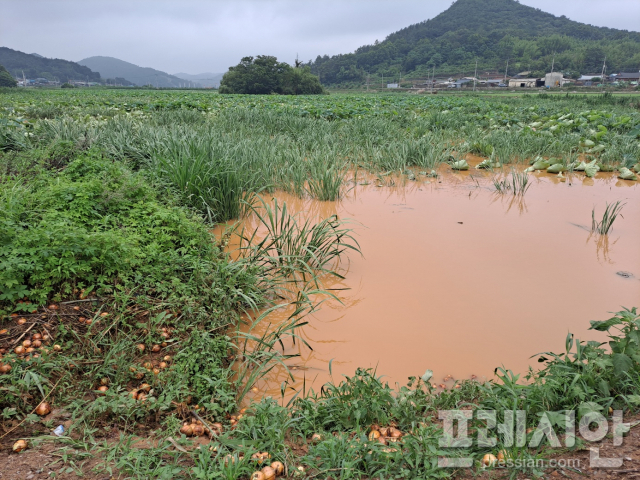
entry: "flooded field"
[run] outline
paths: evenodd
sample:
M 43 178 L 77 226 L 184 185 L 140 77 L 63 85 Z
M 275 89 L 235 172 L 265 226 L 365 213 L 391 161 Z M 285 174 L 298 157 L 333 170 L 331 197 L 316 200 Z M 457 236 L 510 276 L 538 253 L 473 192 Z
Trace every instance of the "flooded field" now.
M 562 351 L 568 331 L 581 339 L 605 339 L 605 335 L 588 330 L 588 321 L 609 318 L 608 312 L 639 304 L 640 296 L 640 190 L 636 182 L 623 181 L 610 174 L 601 173 L 593 180 L 581 174 L 568 175 L 565 182 L 548 173 L 530 174 L 532 184 L 524 197 L 496 193 L 491 180 L 494 174 L 477 170 L 455 173 L 446 167 L 437 179 L 416 175 L 416 181 L 399 178 L 362 176 L 352 190 L 339 202 L 304 200 L 285 194 L 275 195 L 279 202 L 285 201 L 293 212 L 325 218 L 332 214 L 351 219 L 364 256 L 351 255 L 341 267 L 345 280 L 329 280 L 325 286 L 334 290 L 342 302 L 326 301 L 299 334 L 314 348 L 288 344 L 284 353 L 301 355 L 287 363 L 296 380 L 288 383 L 288 397 L 301 388 L 317 390 L 330 379 L 329 362 L 336 382 L 359 367 L 374 368 L 391 383 L 404 384 L 409 376 L 420 376 L 427 368 L 435 371 L 434 382 L 451 387 L 455 379 L 492 378 L 495 367 L 504 366 L 521 374 L 538 363 L 529 357 L 543 351 Z M 606 205 L 619 200 L 626 203 L 609 236 L 601 237 L 590 233 L 592 208 L 600 216 Z M 258 384 L 254 396 L 281 396 L 281 384 L 288 379 L 282 368 Z M 285 310 L 271 314 L 258 330 L 285 320 L 290 312 Z

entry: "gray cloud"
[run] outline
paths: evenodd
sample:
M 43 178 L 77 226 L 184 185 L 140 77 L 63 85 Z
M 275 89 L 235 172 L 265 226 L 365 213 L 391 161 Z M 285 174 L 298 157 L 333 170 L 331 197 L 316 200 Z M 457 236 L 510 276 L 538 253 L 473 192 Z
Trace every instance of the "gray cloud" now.
M 107 0 L 0 0 L 0 45 L 31 53 L 35 52 L 45 56 L 76 60 L 95 55 L 113 56 L 142 66 L 147 66 L 173 73 L 180 71 L 195 73 L 206 71 L 222 72 L 246 55 L 270 54 L 291 63 L 297 54 L 303 60 L 314 59 L 317 55 L 347 53 L 364 44 L 370 44 L 401 28 L 433 17 L 448 7 L 452 0 L 328 0 L 321 2 L 306 0 L 187 0 L 179 1 L 157 0 Z M 636 30 L 640 14 L 640 2 L 634 0 L 581 0 L 521 0 L 521 3 L 558 15 L 599 26 Z

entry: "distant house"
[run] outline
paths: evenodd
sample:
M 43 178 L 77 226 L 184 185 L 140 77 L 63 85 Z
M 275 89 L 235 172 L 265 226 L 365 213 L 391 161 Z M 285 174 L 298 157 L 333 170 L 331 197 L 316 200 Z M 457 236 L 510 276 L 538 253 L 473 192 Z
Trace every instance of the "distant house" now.
M 387 84 L 387 88 L 390 89 L 395 89 L 399 88 L 399 84 L 395 83 L 389 83 L 391 84 Z
M 619 74 L 615 76 L 615 80 L 618 81 L 625 81 L 627 82 L 632 81 L 636 81 L 640 80 L 640 72 L 633 72 L 629 73 L 619 73 Z
M 582 82 L 593 81 L 594 78 L 598 78 L 602 79 L 603 78 L 602 75 L 582 75 L 581 77 L 577 79 L 577 81 Z M 607 77 L 605 74 L 604 79 L 608 78 Z
M 531 72 L 529 71 L 524 71 L 526 72 L 521 72 L 514 76 L 513 78 L 516 79 L 525 79 L 530 78 Z
M 508 86 L 511 88 L 534 88 L 539 87 L 543 83 L 540 79 L 532 78 L 513 78 L 509 80 Z
M 462 88 L 465 84 L 470 83 L 474 80 L 467 78 L 463 78 L 449 84 L 447 88 Z
M 504 81 L 501 79 L 490 79 L 485 82 L 486 86 L 491 87 L 498 87 Z

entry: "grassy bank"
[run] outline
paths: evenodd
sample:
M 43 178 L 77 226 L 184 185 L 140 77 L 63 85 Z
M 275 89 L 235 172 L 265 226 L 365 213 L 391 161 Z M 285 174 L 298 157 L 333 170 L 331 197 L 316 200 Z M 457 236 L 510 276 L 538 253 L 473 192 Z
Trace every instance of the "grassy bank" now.
M 635 99 L 606 96 L 594 98 L 525 97 L 518 99 L 439 98 L 406 96 L 335 96 L 318 98 L 230 97 L 209 93 L 104 91 L 96 92 L 1 92 L 0 102 L 0 344 L 4 373 L 0 373 L 1 444 L 8 449 L 18 438 L 57 442 L 68 466 L 94 457 L 94 467 L 127 478 L 248 478 L 258 466 L 252 455 L 264 451 L 287 466 L 287 477 L 352 478 L 446 478 L 456 472 L 438 467 L 442 432 L 437 410 L 457 408 L 496 410 L 501 420 L 507 412 L 526 411 L 529 427 L 537 426 L 541 412 L 575 410 L 579 416 L 616 409 L 635 411 L 640 404 L 639 318 L 635 310 L 621 312 L 595 329 L 616 331 L 609 348 L 568 338 L 563 354 L 545 354 L 541 372 L 530 372 L 525 383 L 513 372 L 502 370 L 497 383 L 462 382 L 453 390 L 436 394 L 428 373 L 402 387 L 390 388 L 373 371 L 364 371 L 287 405 L 268 398 L 241 412 L 242 401 L 255 380 L 286 358 L 280 353 L 281 340 L 295 339 L 307 313 L 332 296 L 321 288 L 339 257 L 360 253 L 350 228 L 335 217 L 302 222 L 281 205 L 264 202 L 259 195 L 279 189 L 319 200 L 335 200 L 346 193 L 352 172 L 362 169 L 411 175 L 474 153 L 504 164 L 525 163 L 536 157 L 553 157 L 567 167 L 580 158 L 597 161 L 602 168 L 633 168 L 640 159 L 640 117 Z M 210 234 L 214 225 L 251 212 L 256 214 L 267 236 L 246 232 L 242 256 L 234 261 L 224 251 L 227 238 Z M 296 306 L 288 324 L 257 338 L 238 329 L 242 321 L 258 320 L 285 303 Z M 181 427 L 185 421 L 210 432 L 211 442 L 199 449 Z M 545 444 L 538 448 L 508 447 L 510 457 L 526 459 L 545 455 Z M 488 448 L 470 447 L 454 454 L 480 460 Z M 56 439 L 49 432 L 61 423 L 67 430 Z M 369 437 L 373 424 L 386 440 Z M 54 411 L 36 411 L 44 400 Z M 472 428 L 482 427 L 484 420 L 473 419 Z M 146 439 L 145 449 L 135 446 L 140 438 Z M 501 436 L 494 453 L 504 448 Z

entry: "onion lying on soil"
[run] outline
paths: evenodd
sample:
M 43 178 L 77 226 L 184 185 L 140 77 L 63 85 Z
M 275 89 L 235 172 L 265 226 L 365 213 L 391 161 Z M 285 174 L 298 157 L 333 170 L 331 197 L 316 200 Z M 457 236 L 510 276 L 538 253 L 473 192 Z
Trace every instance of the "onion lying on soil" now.
M 28 448 L 28 444 L 26 440 L 21 439 L 21 440 L 16 441 L 13 446 L 13 452 L 18 453 Z
M 493 454 L 485 454 L 482 459 L 482 464 L 485 466 L 492 466 L 496 463 L 497 459 Z
M 266 480 L 271 480 L 275 479 L 276 475 L 275 471 L 272 467 L 268 466 L 266 467 L 265 467 L 261 470 L 264 475 L 265 479 Z
M 271 468 L 275 471 L 276 476 L 280 476 L 283 475 L 284 471 L 284 466 L 281 462 L 277 461 L 276 461 L 271 464 Z
M 49 403 L 45 401 L 45 402 L 40 403 L 35 409 L 35 413 L 40 416 L 45 416 L 51 412 L 51 407 Z

